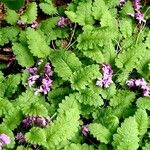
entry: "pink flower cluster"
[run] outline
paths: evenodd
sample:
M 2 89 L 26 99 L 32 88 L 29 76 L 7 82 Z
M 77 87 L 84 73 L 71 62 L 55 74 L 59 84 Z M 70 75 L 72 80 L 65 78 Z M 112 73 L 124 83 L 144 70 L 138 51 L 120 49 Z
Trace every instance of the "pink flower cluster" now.
M 69 19 L 64 17 L 60 17 L 60 18 L 57 24 L 58 26 L 63 28 L 64 27 L 68 25 L 69 23 Z
M 18 132 L 15 138 L 17 138 L 15 139 L 21 143 L 26 143 L 26 140 L 24 134 L 22 132 Z
M 112 77 L 113 71 L 110 65 L 108 64 L 102 64 L 103 77 L 98 79 L 96 83 L 96 85 L 100 86 L 101 87 L 105 87 L 106 88 L 110 86 L 110 85 L 113 81 L 112 82 Z
M 86 137 L 87 136 L 89 132 L 88 125 L 84 125 L 82 128 L 82 134 Z
M 24 119 L 23 118 L 22 124 L 23 128 L 27 128 L 33 125 L 33 124 L 39 127 L 44 127 L 48 125 L 51 121 L 51 118 L 49 117 L 44 118 L 46 117 L 39 117 L 29 116 L 27 117 Z
M 125 4 L 126 0 L 120 0 L 119 2 L 120 6 L 123 6 Z
M 135 13 L 134 15 L 136 19 L 137 20 L 138 20 L 141 25 L 142 22 L 146 23 L 146 20 L 144 18 L 144 14 L 142 14 L 140 10 L 141 6 L 139 0 L 133 0 L 133 4 Z
M 143 96 L 150 96 L 150 87 L 148 86 L 146 81 L 142 78 L 143 79 L 131 79 L 127 81 L 126 80 L 127 85 L 131 88 L 137 88 L 141 90 L 142 90 L 143 94 L 142 92 Z
M 36 67 L 30 67 L 28 70 L 30 74 L 29 78 L 28 79 L 28 83 L 29 87 L 31 87 L 35 84 L 38 79 L 42 78 L 41 84 L 39 88 L 37 89 L 35 89 L 35 94 L 36 96 L 39 92 L 42 93 L 47 94 L 49 92 L 52 85 L 52 82 L 51 77 L 53 74 L 53 72 L 51 68 L 50 63 L 46 63 L 45 65 L 44 72 L 43 76 L 41 77 L 37 74 L 38 70 Z
M 0 150 L 2 149 L 3 145 L 10 144 L 11 142 L 11 141 L 10 137 L 3 133 L 1 134 L 0 135 Z

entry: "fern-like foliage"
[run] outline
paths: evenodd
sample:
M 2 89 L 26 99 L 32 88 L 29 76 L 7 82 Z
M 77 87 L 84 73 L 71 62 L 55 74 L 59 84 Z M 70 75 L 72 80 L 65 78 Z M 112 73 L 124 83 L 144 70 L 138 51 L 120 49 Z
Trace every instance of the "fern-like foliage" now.
M 30 143 L 32 144 L 45 145 L 46 143 L 46 134 L 44 130 L 45 129 L 37 128 L 39 127 L 34 127 L 30 129 L 30 132 L 26 133 L 25 136 L 26 140 Z
M 138 127 L 140 138 L 142 138 L 147 131 L 149 124 L 148 116 L 146 112 L 146 110 L 138 109 L 136 113 L 135 112 L 135 117 L 137 124 L 138 122 Z
M 2 124 L 11 130 L 14 130 L 16 127 L 17 129 L 17 127 L 21 122 L 23 118 L 23 116 L 22 112 L 18 109 L 13 109 L 15 110 L 11 110 L 6 116 L 3 120 L 3 123 Z
M 44 38 L 39 32 L 34 30 L 35 29 L 28 28 L 26 33 L 28 41 L 26 42 L 28 42 L 28 46 L 30 50 L 33 55 L 38 57 L 41 58 L 46 57 L 50 54 L 50 50 L 51 50 L 49 46 L 47 44 Z
M 113 145 L 115 150 L 127 150 L 125 149 L 132 150 L 137 150 L 138 146 L 139 146 L 138 144 L 139 140 L 138 136 L 139 132 L 138 131 L 138 125 L 135 119 L 136 118 L 131 117 L 126 119 L 125 120 L 121 125 L 121 127 L 117 129 L 117 134 L 114 134 L 113 138 L 114 142 L 113 140 Z
M 81 2 L 78 4 L 76 12 L 72 11 L 67 11 L 65 12 L 69 19 L 74 22 L 78 23 L 78 24 L 83 26 L 89 24 L 93 24 L 94 22 L 94 20 L 92 14 L 92 1 L 90 0 L 89 1 L 85 1 Z
M 5 44 L 9 43 L 9 41 L 16 41 L 17 39 L 17 35 L 18 35 L 20 30 L 18 29 L 20 28 L 14 27 L 4 27 L 6 28 L 1 28 L 0 31 L 0 45 L 3 46 Z
M 54 67 L 55 72 L 57 72 L 58 76 L 62 77 L 63 80 L 69 80 L 71 76 L 73 73 L 74 72 L 80 69 L 82 64 L 81 63 L 74 53 L 66 51 L 60 50 L 58 51 L 54 51 L 56 52 L 51 53 L 50 58 Z M 59 62 L 58 60 L 59 58 Z
M 128 91 L 124 90 L 119 90 L 121 91 L 118 91 L 116 95 L 113 96 L 110 100 L 110 106 L 113 107 L 109 109 L 108 107 L 108 112 L 111 111 L 110 113 L 111 113 L 119 117 L 120 118 L 124 113 L 124 111 L 130 107 L 132 102 L 134 101 L 135 95 L 133 92 Z
M 100 93 L 95 93 L 95 91 L 91 90 L 93 89 L 88 88 L 84 90 L 81 90 L 77 95 L 76 93 L 76 98 L 79 102 L 84 104 L 87 105 L 98 107 L 102 105 L 103 105 L 103 101 L 99 94 Z
M 57 10 L 55 6 L 54 8 L 53 2 L 50 0 L 45 0 L 45 2 L 39 4 L 39 5 L 41 9 L 45 14 L 52 15 L 57 14 Z
M 78 131 L 79 121 L 78 122 L 79 116 L 79 111 L 77 103 L 74 95 L 72 95 L 68 97 L 59 105 L 58 115 L 57 119 L 50 125 L 45 129 L 47 134 L 47 145 L 49 149 L 55 149 L 56 146 L 59 145 L 60 142 L 67 142 L 65 141 L 69 140 L 74 137 L 75 133 Z M 63 123 L 63 127 L 62 125 Z
M 74 143 L 70 144 L 70 145 L 65 147 L 64 150 L 94 150 L 94 147 L 92 146 L 90 146 L 86 144 L 81 144 L 83 145 L 79 144 L 75 144 Z
M 12 96 L 12 94 L 14 94 L 15 93 L 17 89 L 19 84 L 20 84 L 20 80 L 21 78 L 20 74 L 15 74 L 17 75 L 9 75 L 4 82 L 5 92 L 4 93 L 4 97 L 8 97 L 8 98 Z
M 137 44 L 139 45 L 132 46 L 132 47 L 125 50 L 121 53 L 119 54 L 117 59 L 116 60 L 116 66 L 121 69 L 122 72 L 121 73 L 118 78 L 118 81 L 122 83 L 126 82 L 124 81 L 127 80 L 129 74 L 133 69 L 134 67 L 135 69 L 136 64 L 137 66 L 139 61 L 143 59 L 146 49 L 145 44 Z
M 16 24 L 19 17 L 16 12 L 16 11 L 9 9 L 7 9 L 6 19 L 7 23 L 12 24 L 10 25 L 15 25 Z
M 25 22 L 30 24 L 36 20 L 37 16 L 37 4 L 34 2 L 33 2 L 29 4 L 25 12 L 21 17 L 21 20 Z
M 73 74 L 71 78 L 71 84 L 72 88 L 78 90 L 85 89 L 87 85 L 88 85 L 95 79 L 99 77 L 100 77 L 101 73 L 100 75 L 99 68 L 99 66 L 97 65 L 91 65 L 87 66 L 83 68 L 82 68 L 79 70 L 73 73 Z
M 0 112 L 0 116 L 5 116 L 10 113 L 10 112 L 14 110 L 13 104 L 8 100 L 3 98 L 0 98 L 0 105 L 1 107 Z
M 30 116 L 34 116 L 47 117 L 48 115 L 48 111 L 45 107 L 45 106 L 37 102 L 33 102 L 33 103 L 28 104 L 30 105 L 25 105 L 22 109 L 22 110 L 24 114 L 25 115 Z
M 95 138 L 101 142 L 106 144 L 110 142 L 111 138 L 111 133 L 107 128 L 100 124 L 96 123 L 91 123 L 88 127 L 90 132 Z
M 12 48 L 14 53 L 16 56 L 16 58 L 19 64 L 24 67 L 28 67 L 33 65 L 34 63 L 33 57 L 31 53 L 30 54 L 30 50 L 26 46 L 19 43 L 14 43 Z
M 145 98 L 140 98 L 136 101 L 138 102 L 136 103 L 138 108 L 150 110 L 150 98 L 148 97 L 143 97 Z

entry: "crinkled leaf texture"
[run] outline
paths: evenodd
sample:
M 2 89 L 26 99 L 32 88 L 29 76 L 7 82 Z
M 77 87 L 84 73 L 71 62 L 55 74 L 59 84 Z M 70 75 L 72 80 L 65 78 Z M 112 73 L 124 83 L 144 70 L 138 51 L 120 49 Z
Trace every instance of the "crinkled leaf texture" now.
M 56 52 L 51 53 L 50 58 L 54 67 L 55 72 L 57 72 L 58 76 L 59 76 L 64 80 L 70 80 L 70 78 L 73 73 L 74 72 L 80 69 L 82 64 L 81 63 L 77 56 L 73 53 L 68 51 L 60 50 L 58 51 L 54 51 Z
M 80 91 L 81 90 L 86 88 L 86 86 L 87 86 L 91 83 L 92 83 L 93 80 L 98 78 L 101 75 L 99 71 L 99 67 L 100 66 L 96 65 L 92 64 L 94 65 L 90 65 L 80 69 L 76 71 L 72 74 L 71 79 L 70 78 L 72 88 Z
M 51 124 L 45 129 L 47 134 L 47 144 L 46 146 L 50 149 L 55 149 L 60 143 L 65 142 L 73 138 L 75 134 L 78 130 L 79 122 L 79 110 L 77 102 L 74 95 L 70 95 L 69 97 L 66 97 L 66 99 L 62 101 L 62 102 L 59 106 L 58 115 L 55 121 Z
M 115 135 L 114 133 L 113 140 L 113 146 L 115 150 L 127 150 L 125 149 L 132 150 L 137 150 L 137 149 L 139 146 L 138 141 L 139 143 L 138 133 L 139 135 L 138 126 L 138 125 L 134 117 L 132 117 L 125 119 L 125 120 L 121 125 L 121 127 L 117 129 L 117 133 Z
M 110 142 L 111 138 L 111 132 L 104 126 L 100 124 L 96 123 L 91 123 L 88 127 L 91 134 L 98 140 L 103 143 L 108 144 Z
M 50 48 L 46 42 L 44 36 L 42 36 L 39 32 L 34 30 L 35 29 L 29 28 L 28 28 L 26 33 L 27 37 L 27 39 L 28 47 L 33 55 L 39 57 L 37 58 L 42 58 L 47 57 L 50 53 L 51 49 Z

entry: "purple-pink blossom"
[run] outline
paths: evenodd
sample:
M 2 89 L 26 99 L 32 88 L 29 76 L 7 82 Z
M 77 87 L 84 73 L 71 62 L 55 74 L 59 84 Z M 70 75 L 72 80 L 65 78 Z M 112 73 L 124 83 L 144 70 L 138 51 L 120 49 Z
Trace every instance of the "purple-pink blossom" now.
M 87 136 L 89 132 L 88 125 L 84 125 L 82 128 L 82 130 L 81 130 L 83 135 L 86 136 Z
M 105 87 L 105 88 L 109 87 L 112 82 L 113 84 L 112 77 L 113 71 L 110 65 L 108 64 L 102 64 L 102 70 L 103 74 L 102 78 L 99 78 L 96 83 L 96 85 L 100 86 L 101 87 Z
M 10 137 L 3 133 L 1 134 L 0 135 L 0 149 L 2 149 L 2 146 L 5 145 L 12 143 L 11 142 L 11 141 Z
M 120 6 L 123 6 L 125 4 L 126 0 L 120 0 L 119 2 Z
M 64 17 L 60 17 L 58 23 L 57 24 L 58 26 L 63 28 L 64 27 L 68 25 L 69 21 L 69 19 Z
M 136 21 L 137 19 L 140 24 L 143 22 L 146 23 L 146 20 L 144 19 L 144 15 L 145 14 L 141 13 L 140 8 L 141 8 L 140 1 L 138 0 L 133 0 L 133 3 L 135 14 L 134 14 Z
M 24 134 L 22 132 L 18 132 L 15 138 L 16 138 L 17 141 L 21 143 L 26 143 L 26 140 Z
M 131 79 L 126 81 L 126 84 L 132 89 L 133 88 L 137 89 L 138 87 L 138 89 L 142 90 L 143 97 L 144 96 L 150 96 L 150 88 L 147 84 L 147 83 L 144 78 L 140 78 L 142 79 Z
M 28 128 L 32 126 L 33 124 L 39 127 L 44 127 L 48 125 L 51 121 L 51 118 L 49 117 L 42 117 L 34 116 L 36 117 L 32 116 L 27 116 L 24 120 L 23 118 L 22 125 L 24 128 Z
M 34 21 L 31 26 L 32 28 L 36 29 L 38 26 L 38 22 L 36 21 Z

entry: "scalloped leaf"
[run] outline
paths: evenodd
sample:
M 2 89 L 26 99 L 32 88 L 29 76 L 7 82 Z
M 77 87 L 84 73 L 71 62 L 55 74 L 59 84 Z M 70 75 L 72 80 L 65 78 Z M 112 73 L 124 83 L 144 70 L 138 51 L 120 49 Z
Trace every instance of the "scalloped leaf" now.
M 28 104 L 30 105 L 25 105 L 22 109 L 22 110 L 24 114 L 24 115 L 29 116 L 35 116 L 44 117 L 48 117 L 48 111 L 43 104 L 41 104 L 37 102 L 33 102 L 33 103 Z
M 111 138 L 111 133 L 107 128 L 100 124 L 96 123 L 91 123 L 91 125 L 90 123 L 88 127 L 90 132 L 97 140 L 98 140 L 102 143 L 105 143 L 106 144 L 110 142 Z
M 86 86 L 93 82 L 93 80 L 99 77 L 100 77 L 99 66 L 97 65 L 92 64 L 94 65 L 90 65 L 80 69 L 80 70 L 74 72 L 71 77 L 70 82 L 71 80 L 71 86 L 72 88 L 80 91 L 81 90 L 86 88 Z
M 76 98 L 79 102 L 84 104 L 87 105 L 98 107 L 102 105 L 104 104 L 102 103 L 104 103 L 102 98 L 100 97 L 99 93 L 95 93 L 95 91 L 89 88 L 88 88 L 84 90 L 81 90 L 77 95 L 76 93 Z
M 9 41 L 12 41 L 13 42 L 17 40 L 17 35 L 19 34 L 20 30 L 18 27 L 14 27 L 13 26 L 9 27 L 4 27 L 0 29 L 0 45 L 3 46 L 5 44 L 9 43 Z
M 37 6 L 36 2 L 31 2 L 33 3 L 29 3 L 29 5 L 28 5 L 26 10 L 22 16 L 21 15 L 21 20 L 30 24 L 31 24 L 36 20 L 37 16 Z
M 20 43 L 14 43 L 12 48 L 14 53 L 16 56 L 16 58 L 19 64 L 24 67 L 28 67 L 33 65 L 34 64 L 34 60 L 32 54 L 31 55 L 30 51 L 27 46 L 23 45 Z
M 88 1 L 79 2 L 77 8 L 76 12 L 70 11 L 65 11 L 65 13 L 72 22 L 74 22 L 78 23 L 78 24 L 83 26 L 89 24 L 93 24 L 94 22 L 94 20 L 92 14 L 92 9 L 91 11 L 92 5 L 92 1 L 90 0 Z
M 141 109 L 145 109 L 150 110 L 150 97 L 143 97 L 142 99 L 142 97 L 138 99 L 136 103 L 137 107 Z
M 82 64 L 81 63 L 77 56 L 73 53 L 68 51 L 60 50 L 58 51 L 54 51 L 56 52 L 51 53 L 50 58 L 54 67 L 55 72 L 59 75 L 58 76 L 62 77 L 63 80 L 69 80 L 74 71 L 76 71 L 80 69 Z
M 138 128 L 138 123 L 137 125 L 135 118 L 133 117 L 132 117 L 125 119 L 125 120 L 121 125 L 121 127 L 117 129 L 117 133 L 115 134 L 114 134 L 113 138 L 114 142 L 113 140 L 113 146 L 115 150 L 127 150 L 125 149 L 132 150 L 137 150 L 139 146 L 138 141 L 139 143 L 138 133 L 139 135 Z
M 20 84 L 21 79 L 21 75 L 19 74 L 15 74 L 17 75 L 9 75 L 6 79 L 4 83 L 5 87 L 5 91 L 4 96 L 9 98 L 9 97 L 13 96 L 11 95 L 15 93 L 17 89 L 19 84 Z
M 138 123 L 138 128 L 140 137 L 142 138 L 147 131 L 147 130 L 149 126 L 149 120 L 148 116 L 146 112 L 146 110 L 138 109 L 135 114 L 135 118 L 137 123 Z
M 19 17 L 16 12 L 16 11 L 9 9 L 7 9 L 6 18 L 7 23 L 12 24 L 10 25 L 15 25 L 16 24 Z
M 28 28 L 26 33 L 27 37 L 28 46 L 30 50 L 33 55 L 38 57 L 39 58 L 45 58 L 49 55 L 51 50 L 49 46 L 47 44 L 44 38 L 39 32 L 34 30 L 35 29 L 29 28 Z
M 47 1 L 43 3 L 40 3 L 39 5 L 41 10 L 46 14 L 51 15 L 57 14 L 57 11 L 56 6 L 55 8 L 51 0 Z
M 46 143 L 46 135 L 45 130 L 37 127 L 32 127 L 34 128 L 31 128 L 29 132 L 25 134 L 25 137 L 28 142 L 32 144 L 45 145 Z

